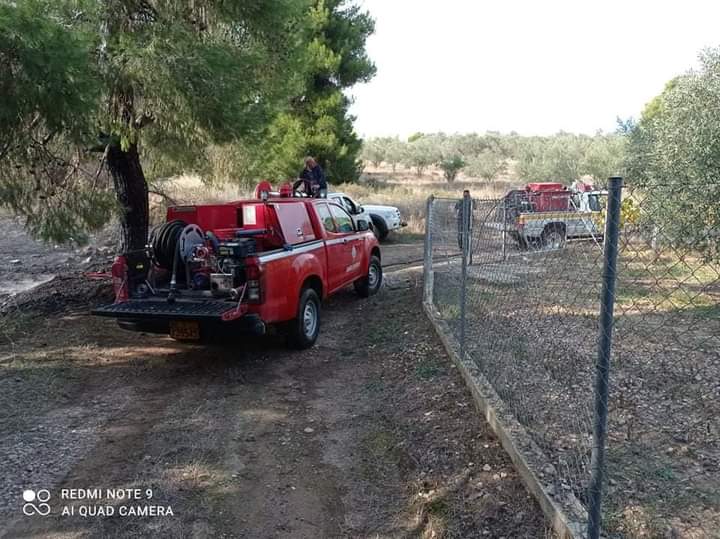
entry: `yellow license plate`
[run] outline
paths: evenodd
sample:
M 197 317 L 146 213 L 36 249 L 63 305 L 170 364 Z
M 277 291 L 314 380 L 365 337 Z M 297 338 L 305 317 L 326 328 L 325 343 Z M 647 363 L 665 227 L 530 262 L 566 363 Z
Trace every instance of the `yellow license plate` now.
M 178 340 L 200 340 L 200 327 L 198 322 L 194 321 L 171 321 L 169 328 L 171 337 Z

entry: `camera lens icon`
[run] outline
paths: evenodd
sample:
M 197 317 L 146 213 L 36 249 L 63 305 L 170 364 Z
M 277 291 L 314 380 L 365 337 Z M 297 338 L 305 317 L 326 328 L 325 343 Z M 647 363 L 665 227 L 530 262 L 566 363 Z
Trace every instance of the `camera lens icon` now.
M 51 510 L 50 506 L 46 503 L 51 497 L 50 492 L 46 489 L 41 489 L 37 491 L 30 489 L 24 490 L 22 495 L 23 499 L 26 503 L 23 506 L 23 513 L 28 516 L 36 514 L 41 516 L 45 516 L 49 514 Z M 35 504 L 36 501 L 40 503 Z

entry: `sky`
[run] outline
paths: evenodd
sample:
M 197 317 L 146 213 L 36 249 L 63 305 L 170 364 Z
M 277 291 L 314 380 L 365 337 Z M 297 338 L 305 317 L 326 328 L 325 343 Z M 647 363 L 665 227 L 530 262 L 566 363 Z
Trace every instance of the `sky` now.
M 716 0 L 398 0 L 358 0 L 376 19 L 376 33 L 367 41 L 367 50 L 377 66 L 377 74 L 371 82 L 353 87 L 349 92 L 355 100 L 350 112 L 357 116 L 356 129 L 361 136 L 407 135 L 417 132 L 465 133 L 492 130 L 525 134 L 551 134 L 560 130 L 592 134 L 598 130 L 613 131 L 618 118 L 637 117 L 645 104 L 662 90 L 667 80 L 696 66 L 698 54 L 703 48 L 720 46 L 720 3 Z

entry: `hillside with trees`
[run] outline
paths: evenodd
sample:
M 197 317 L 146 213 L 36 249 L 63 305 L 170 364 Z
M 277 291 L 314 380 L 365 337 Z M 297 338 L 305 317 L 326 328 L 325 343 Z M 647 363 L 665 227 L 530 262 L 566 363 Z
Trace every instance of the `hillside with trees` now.
M 582 176 L 591 176 L 598 182 L 603 182 L 608 175 L 624 170 L 627 140 L 623 133 L 579 135 L 562 132 L 552 136 L 526 136 L 489 132 L 484 134 L 447 135 L 442 133 L 428 134 L 416 134 L 403 141 L 396 137 L 371 138 L 365 142 L 362 155 L 367 162 L 377 166 L 384 163 L 396 170 L 399 165 L 412 170 L 419 176 L 429 167 L 434 166 L 440 169 L 448 182 L 453 182 L 459 174 L 491 181 L 508 173 L 520 181 L 559 181 L 567 183 Z

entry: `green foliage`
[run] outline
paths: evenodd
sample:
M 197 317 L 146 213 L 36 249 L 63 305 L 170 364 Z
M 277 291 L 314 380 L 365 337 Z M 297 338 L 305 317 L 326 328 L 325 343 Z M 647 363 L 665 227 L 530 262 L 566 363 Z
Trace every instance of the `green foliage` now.
M 720 191 L 717 187 L 720 174 L 720 117 L 716 114 L 720 107 L 720 49 L 710 49 L 701 54 L 701 69 L 672 80 L 661 94 L 647 106 L 639 122 L 631 127 L 628 136 L 627 183 L 639 199 L 642 210 L 640 220 L 652 223 L 661 229 L 664 241 L 687 246 L 717 255 L 720 242 Z
M 267 165 L 261 169 L 268 178 L 280 180 L 295 177 L 303 166 L 303 156 L 310 155 L 316 157 L 323 168 L 329 181 L 335 183 L 357 180 L 362 169 L 362 163 L 358 158 L 362 145 L 353 128 L 354 119 L 348 112 L 350 101 L 343 91 L 355 84 L 368 81 L 375 74 L 375 67 L 365 52 L 365 41 L 375 28 L 372 18 L 353 3 L 342 0 L 316 0 L 310 11 L 304 58 L 305 80 L 302 91 L 291 100 L 290 110 L 278 116 L 269 130 L 263 146 L 263 152 L 268 158 Z
M 403 163 L 406 159 L 406 144 L 395 137 L 380 137 L 369 139 L 363 142 L 361 157 L 364 161 L 372 163 L 376 167 L 384 162 L 388 164 L 392 167 L 394 173 L 398 165 Z
M 406 157 L 406 145 L 396 137 L 388 137 L 384 139 L 386 141 L 385 150 L 385 161 L 391 165 L 393 173 L 396 171 L 396 167 L 402 163 Z
M 456 137 L 449 137 L 442 133 L 428 137 L 436 148 L 436 160 L 434 164 L 443 171 L 444 177 L 448 182 L 452 182 L 456 179 L 457 175 L 466 165 L 466 159 L 463 150 L 460 146 Z
M 511 161 L 515 161 L 519 181 L 560 181 L 566 184 L 587 175 L 592 176 L 600 185 L 609 176 L 622 171 L 626 141 L 620 134 L 599 134 L 591 136 L 562 133 L 547 137 L 522 137 L 515 134 L 504 135 L 496 132 L 489 132 L 483 135 L 474 134 L 448 135 L 442 133 L 430 134 L 415 133 L 405 142 L 390 138 L 374 138 L 365 142 L 364 158 L 376 162 L 371 156 L 393 164 L 400 161 L 420 175 L 431 165 L 436 165 L 443 171 L 448 181 L 453 181 L 461 170 L 465 170 L 469 175 L 492 180 L 505 171 Z
M 104 127 L 107 131 L 147 145 L 151 158 L 170 164 L 165 176 L 202 164 L 207 144 L 226 144 L 237 140 L 247 144 L 272 120 L 289 96 L 301 89 L 301 36 L 294 36 L 291 29 L 304 18 L 305 0 L 261 0 L 251 3 L 197 1 L 191 10 L 184 1 L 168 2 L 154 9 L 157 16 L 149 15 L 149 21 L 125 29 L 123 11 L 134 5 L 121 0 L 114 0 L 108 7 L 118 28 L 111 29 L 108 36 L 108 58 L 105 67 L 108 98 L 112 104 L 128 96 L 133 100 L 130 119 L 123 113 L 122 102 L 111 108 Z M 141 131 L 136 126 L 148 119 Z
M 371 163 L 377 167 L 385 160 L 387 147 L 383 139 L 372 139 L 364 143 L 361 152 L 361 158 Z
M 459 171 L 465 166 L 465 162 L 462 156 L 455 154 L 440 160 L 438 167 L 443 170 L 444 176 L 448 182 L 453 182 L 456 178 Z
M 46 132 L 63 131 L 69 136 L 78 138 L 90 120 L 89 116 L 99 94 L 97 73 L 86 62 L 95 45 L 91 35 L 84 32 L 74 32 L 68 29 L 59 13 L 55 13 L 50 2 L 22 2 L 15 6 L 0 4 L 0 114 L 0 149 L 6 150 L 18 135 L 27 135 L 31 124 L 36 126 L 41 122 Z
M 305 86 L 308 35 L 301 30 L 308 27 L 309 0 L 255 0 L 251 2 L 213 2 L 209 0 L 152 2 L 123 0 L 20 0 L 0 5 L 0 105 L 0 203 L 27 217 L 30 229 L 42 238 L 60 241 L 80 238 L 87 230 L 101 226 L 113 215 L 113 188 L 101 168 L 105 146 L 118 146 L 123 152 L 138 147 L 152 179 L 192 170 L 207 170 L 208 154 L 215 159 L 215 173 L 225 174 L 258 170 L 257 141 L 270 122 L 286 109 L 291 96 L 301 94 Z M 338 77 L 351 80 L 359 57 L 351 55 L 323 59 Z M 335 110 L 344 105 L 340 97 L 313 105 Z M 222 157 L 232 146 L 243 149 L 235 158 Z M 139 162 L 133 178 L 145 183 Z M 339 139 L 348 126 L 338 126 Z
M 428 167 L 438 162 L 441 158 L 441 152 L 436 140 L 431 136 L 424 135 L 411 141 L 407 145 L 405 155 L 405 165 L 411 168 L 414 168 L 418 176 L 421 176 Z
M 617 134 L 608 135 L 600 134 L 593 136 L 560 133 L 551 137 L 537 137 L 519 138 L 515 140 L 515 148 L 518 174 L 525 181 L 551 181 L 567 183 L 587 175 L 591 176 L 599 184 L 603 183 L 608 176 L 621 172 L 623 164 L 625 139 Z
M 97 44 L 92 35 L 84 31 L 73 31 L 70 27 L 70 14 L 64 12 L 53 2 L 27 1 L 12 5 L 0 4 L 0 133 L 0 203 L 25 217 L 29 230 L 41 238 L 84 240 L 88 229 L 97 228 L 112 214 L 113 202 L 107 192 L 96 188 L 95 169 L 84 175 L 78 172 L 92 165 L 76 148 L 80 145 L 89 143 L 88 132 L 95 120 L 96 104 L 100 96 L 100 73 L 88 61 Z
M 498 175 L 504 171 L 505 167 L 505 160 L 502 155 L 488 148 L 482 150 L 479 154 L 470 158 L 467 168 L 467 172 L 472 176 L 479 177 L 488 181 L 494 180 Z

